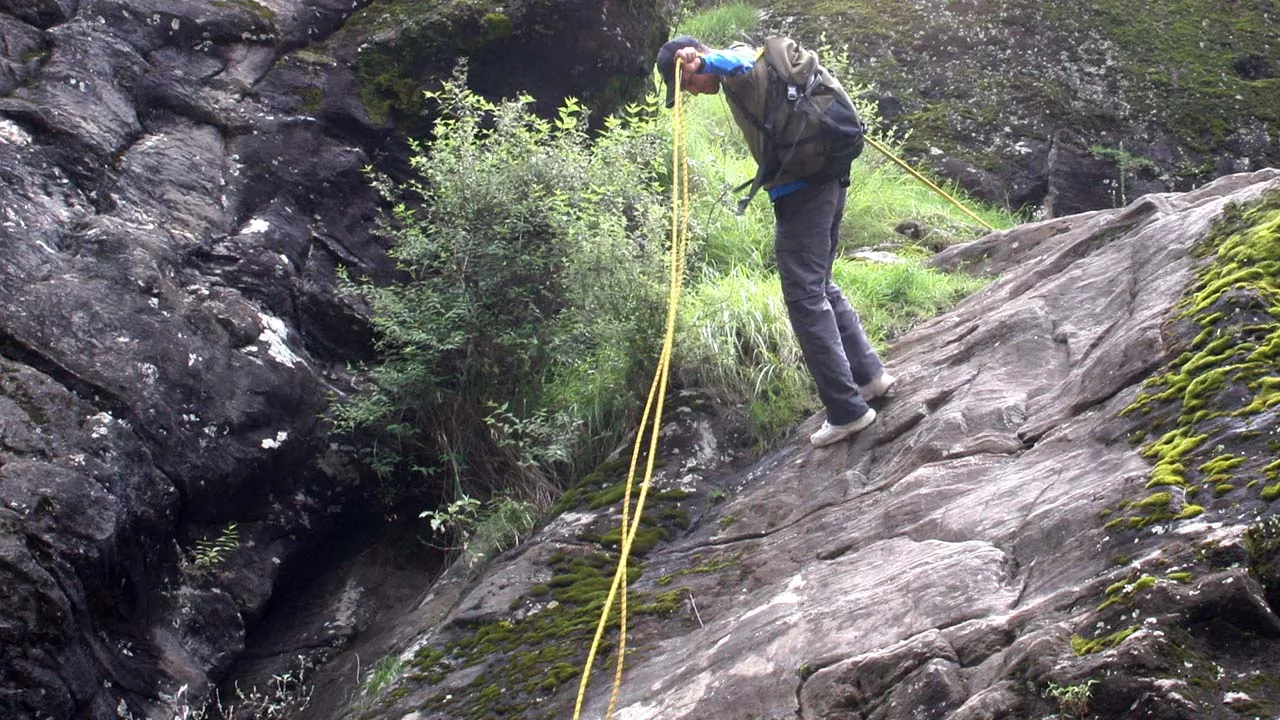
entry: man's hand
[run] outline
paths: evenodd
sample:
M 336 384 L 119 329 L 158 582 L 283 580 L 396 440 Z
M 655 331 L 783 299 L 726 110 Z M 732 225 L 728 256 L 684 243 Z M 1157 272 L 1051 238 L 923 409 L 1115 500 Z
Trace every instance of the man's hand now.
M 675 55 L 675 59 L 679 62 L 689 67 L 695 72 L 701 70 L 702 61 L 699 53 L 697 49 L 693 47 L 685 47 L 676 51 Z

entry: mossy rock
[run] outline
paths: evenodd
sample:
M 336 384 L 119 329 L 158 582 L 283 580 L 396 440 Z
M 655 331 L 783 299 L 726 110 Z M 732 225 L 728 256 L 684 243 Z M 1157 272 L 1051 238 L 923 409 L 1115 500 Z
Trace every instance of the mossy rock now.
M 1280 465 L 1267 443 L 1277 426 L 1276 409 L 1280 404 L 1280 384 L 1274 372 L 1280 364 L 1280 192 L 1272 192 L 1251 206 L 1229 206 L 1194 252 L 1203 262 L 1169 326 L 1176 359 L 1165 369 L 1151 378 L 1124 414 L 1142 413 L 1148 424 L 1142 453 L 1154 462 L 1149 488 L 1181 488 L 1189 500 L 1200 487 L 1215 497 L 1207 503 L 1209 509 L 1224 503 L 1250 502 L 1261 512 L 1261 505 L 1280 497 L 1273 475 L 1280 471 Z M 1174 515 L 1167 509 L 1173 496 L 1166 490 L 1125 506 L 1136 512 L 1109 522 L 1112 528 L 1149 525 L 1130 521 L 1134 516 L 1156 517 L 1158 521 L 1196 516 L 1206 508 L 1188 503 Z M 1252 500 L 1239 500 L 1243 490 L 1257 493 Z M 1259 488 L 1258 478 L 1264 478 L 1267 484 Z
M 786 18 L 786 31 L 835 58 L 847 53 L 848 66 L 832 68 L 847 82 L 869 85 L 877 94 L 892 96 L 904 108 L 897 129 L 910 131 L 906 152 L 924 163 L 936 159 L 931 148 L 941 149 L 949 167 L 983 169 L 1003 180 L 990 183 L 1002 191 L 1034 196 L 1036 191 L 1013 186 L 1041 173 L 1050 145 L 1061 146 L 1060 130 L 1069 129 L 1083 140 L 1079 149 L 1110 168 L 1112 182 L 1160 190 L 1186 190 L 1239 168 L 1280 165 L 1280 62 L 1276 61 L 1273 11 L 1262 5 L 1230 5 L 1212 0 L 1163 1 L 1077 0 L 1050 3 L 1022 0 L 942 9 L 942 3 L 882 3 L 869 0 L 779 0 L 771 4 L 776 18 Z M 1123 203 L 1127 191 L 1121 190 L 1112 202 Z M 964 172 L 952 178 L 964 183 Z

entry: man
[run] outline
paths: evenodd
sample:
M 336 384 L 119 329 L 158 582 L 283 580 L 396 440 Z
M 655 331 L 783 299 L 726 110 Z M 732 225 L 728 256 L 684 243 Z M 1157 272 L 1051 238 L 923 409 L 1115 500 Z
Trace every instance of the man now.
M 775 218 L 775 257 L 790 322 L 828 415 L 822 426 L 809 437 L 813 447 L 824 446 L 846 438 L 873 424 L 877 413 L 866 402 L 886 394 L 895 382 L 868 341 L 856 313 L 832 279 L 832 268 L 837 252 L 839 228 L 845 202 L 847 179 L 812 182 L 789 174 L 785 167 L 762 185 L 772 201 Z M 666 84 L 666 107 L 674 106 L 675 72 L 681 72 L 680 87 L 691 94 L 716 94 L 723 88 L 729 98 L 731 111 L 758 165 L 765 163 L 766 146 L 758 120 L 747 115 L 763 85 L 767 64 L 753 48 L 737 44 L 723 51 L 710 48 L 690 36 L 680 36 L 664 44 L 658 53 L 657 66 Z

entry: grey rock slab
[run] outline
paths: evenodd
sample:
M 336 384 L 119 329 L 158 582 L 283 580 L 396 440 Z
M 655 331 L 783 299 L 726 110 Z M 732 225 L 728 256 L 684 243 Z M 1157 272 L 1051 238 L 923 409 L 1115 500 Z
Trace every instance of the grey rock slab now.
M 792 716 L 797 710 L 796 692 L 809 665 L 822 662 L 835 647 L 853 656 L 902 640 L 926 629 L 946 626 L 1006 610 L 1019 595 L 1002 551 L 985 543 L 925 541 L 898 538 L 881 541 L 857 553 L 809 566 L 771 586 L 761 586 L 736 598 L 740 611 L 643 654 L 647 658 L 668 657 L 672 664 L 648 662 L 631 666 L 619 705 L 619 720 L 698 717 L 751 718 Z
M 928 718 L 997 716 L 1019 704 L 1000 683 L 1017 667 L 1041 667 L 1032 676 L 1044 678 L 1069 651 L 1061 623 L 1086 611 L 1113 575 L 1107 564 L 1112 545 L 1096 514 L 1146 483 L 1150 465 L 1110 427 L 1165 352 L 1159 328 L 1191 276 L 1190 248 L 1229 201 L 1244 202 L 1280 185 L 1280 172 L 1266 170 L 1245 178 L 1231 178 L 1195 194 L 1150 196 L 1125 209 L 1057 220 L 1025 228 L 1033 247 L 997 281 L 944 316 L 921 326 L 897 342 L 888 357 L 900 380 L 876 424 L 849 442 L 814 451 L 800 445 L 782 452 L 719 513 L 734 518 L 728 530 L 703 531 L 674 546 L 680 553 L 712 543 L 722 550 L 743 552 L 737 587 L 696 587 L 705 627 L 647 649 L 628 664 L 618 718 L 720 718 L 823 717 Z M 919 661 L 862 697 L 838 680 L 838 669 L 888 657 L 916 636 L 946 650 L 912 656 Z M 1274 616 L 1244 578 L 1205 579 L 1215 591 L 1202 607 L 1234 607 L 1248 633 L 1273 633 Z M 946 629 L 986 622 L 978 644 Z M 982 245 L 1020 242 L 1021 228 Z M 966 646 L 968 670 L 947 638 Z M 601 689 L 587 707 L 602 714 Z M 852 681 L 872 683 L 867 673 L 849 671 Z M 816 417 L 798 431 L 798 441 L 819 421 Z M 823 668 L 802 684 L 801 679 L 814 665 Z
M 133 88 L 145 69 L 145 60 L 135 48 L 109 34 L 102 33 L 90 22 L 71 22 L 50 30 L 51 55 L 41 72 L 41 81 L 31 88 L 19 88 L 14 96 L 41 106 L 40 116 L 48 128 L 83 143 L 89 151 L 108 158 L 127 144 L 142 128 L 132 96 Z

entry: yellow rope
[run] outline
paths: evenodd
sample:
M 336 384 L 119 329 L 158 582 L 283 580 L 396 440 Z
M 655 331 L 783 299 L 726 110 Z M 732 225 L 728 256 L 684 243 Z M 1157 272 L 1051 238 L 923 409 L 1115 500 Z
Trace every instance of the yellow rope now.
M 579 720 L 592 667 L 616 596 L 621 589 L 619 641 L 613 687 L 604 720 L 611 718 L 616 706 L 621 683 L 626 645 L 627 607 L 627 565 L 633 542 L 638 530 L 656 459 L 659 434 L 673 346 L 676 316 L 684 272 L 688 233 L 689 178 L 685 154 L 685 131 L 680 82 L 682 73 L 677 65 L 674 74 L 674 103 L 672 146 L 672 206 L 670 262 L 669 266 L 670 284 L 665 336 L 654 377 L 639 426 L 624 487 L 620 536 L 620 553 L 618 565 L 601 613 L 580 681 L 573 718 Z M 645 471 L 633 515 L 630 510 L 632 486 L 646 431 L 652 417 Z
M 865 136 L 865 141 L 911 175 L 929 187 L 963 212 L 991 231 L 995 231 L 995 228 L 936 185 L 893 154 L 887 147 L 869 136 Z

